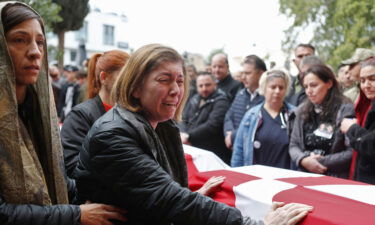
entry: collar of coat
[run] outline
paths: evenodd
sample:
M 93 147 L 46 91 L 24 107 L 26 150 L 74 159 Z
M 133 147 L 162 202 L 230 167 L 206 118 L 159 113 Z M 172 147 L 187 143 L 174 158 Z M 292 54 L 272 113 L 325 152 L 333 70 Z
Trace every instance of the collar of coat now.
M 117 105 L 112 109 L 118 112 L 122 119 L 126 121 L 136 128 L 136 129 L 147 148 L 143 149 L 147 154 L 153 157 L 170 176 L 183 187 L 187 187 L 188 183 L 187 178 L 187 168 L 180 136 L 179 130 L 176 124 L 173 120 L 158 123 L 158 124 L 155 130 L 141 113 L 132 112 Z

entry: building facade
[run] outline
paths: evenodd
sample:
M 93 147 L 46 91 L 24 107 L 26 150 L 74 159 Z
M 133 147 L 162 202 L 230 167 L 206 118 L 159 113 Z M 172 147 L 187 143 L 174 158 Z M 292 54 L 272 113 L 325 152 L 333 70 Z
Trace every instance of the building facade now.
M 64 64 L 68 64 L 80 66 L 80 65 L 84 58 L 88 58 L 93 54 L 99 52 L 104 52 L 109 50 L 118 49 L 129 52 L 129 45 L 126 34 L 127 18 L 125 15 L 111 12 L 103 12 L 99 9 L 92 6 L 90 12 L 85 18 L 83 26 L 80 30 L 66 32 L 65 37 Z M 58 40 L 57 35 L 53 33 L 47 34 L 49 54 L 49 62 L 56 62 Z

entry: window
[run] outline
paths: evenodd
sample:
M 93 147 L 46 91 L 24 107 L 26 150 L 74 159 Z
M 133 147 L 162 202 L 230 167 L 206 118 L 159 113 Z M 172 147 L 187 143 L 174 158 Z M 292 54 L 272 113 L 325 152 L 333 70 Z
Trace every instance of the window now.
M 108 25 L 104 25 L 103 40 L 103 44 L 106 45 L 114 45 L 114 26 Z
M 78 51 L 71 50 L 70 53 L 70 61 L 74 62 L 75 60 L 76 62 L 77 52 Z
M 123 49 L 128 49 L 129 47 L 128 43 L 126 42 L 118 42 L 117 45 L 118 48 Z
M 88 42 L 88 23 L 86 20 L 83 24 L 83 25 L 79 30 L 75 32 L 75 40 L 79 41 L 82 40 L 83 40 L 85 44 L 86 43 Z

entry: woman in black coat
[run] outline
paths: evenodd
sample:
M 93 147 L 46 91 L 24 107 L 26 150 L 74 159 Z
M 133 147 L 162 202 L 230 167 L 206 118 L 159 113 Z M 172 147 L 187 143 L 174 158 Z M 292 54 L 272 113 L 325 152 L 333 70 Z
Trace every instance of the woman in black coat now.
M 342 121 L 341 127 L 341 131 L 345 133 L 349 139 L 351 146 L 357 151 L 352 155 L 355 155 L 354 179 L 356 180 L 372 184 L 375 184 L 375 101 L 375 59 L 366 60 L 361 66 L 360 77 L 360 82 L 361 90 L 367 98 L 363 102 L 361 96 L 358 104 L 365 104 L 366 100 L 370 100 L 371 104 L 368 108 L 368 113 L 363 113 L 356 111 L 357 119 L 351 119 L 347 118 Z M 359 107 L 355 108 L 359 110 Z
M 61 131 L 61 136 L 64 152 L 65 166 L 68 177 L 71 177 L 77 163 L 78 155 L 84 139 L 94 122 L 114 105 L 113 101 L 111 98 L 111 91 L 114 83 L 120 71 L 126 63 L 129 57 L 128 53 L 118 50 L 113 50 L 107 52 L 94 54 L 90 59 L 88 69 L 88 91 L 87 95 L 89 99 L 73 108 L 64 121 Z
M 179 131 L 174 120 L 179 120 L 187 94 L 184 90 L 188 90 L 188 83 L 185 75 L 182 57 L 174 49 L 156 44 L 152 44 L 142 47 L 132 54 L 126 66 L 116 82 L 114 92 L 117 105 L 96 121 L 87 135 L 80 153 L 77 167 L 73 174 L 76 179 L 80 201 L 110 203 L 128 210 L 128 224 L 188 224 L 201 225 L 206 224 L 216 225 L 264 224 L 260 221 L 255 221 L 248 218 L 243 218 L 239 210 L 214 201 L 210 198 L 187 190 L 187 171 Z M 265 224 L 294 224 L 305 216 L 311 207 L 293 203 L 271 212 L 266 218 Z

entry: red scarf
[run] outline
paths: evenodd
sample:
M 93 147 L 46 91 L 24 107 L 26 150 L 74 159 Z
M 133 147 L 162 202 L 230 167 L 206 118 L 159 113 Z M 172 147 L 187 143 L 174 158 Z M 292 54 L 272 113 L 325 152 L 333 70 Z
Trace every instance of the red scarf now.
M 102 102 L 105 110 L 106 112 L 110 110 L 113 106 L 106 103 Z
M 367 118 L 368 112 L 370 111 L 371 107 L 371 100 L 366 97 L 364 93 L 360 89 L 360 94 L 355 103 L 355 115 L 356 113 L 357 124 L 361 126 L 361 127 L 365 127 L 365 123 Z M 358 153 L 357 151 L 353 149 L 353 153 L 349 174 L 349 179 L 353 180 L 354 178 L 355 169 L 356 165 L 356 161 Z

